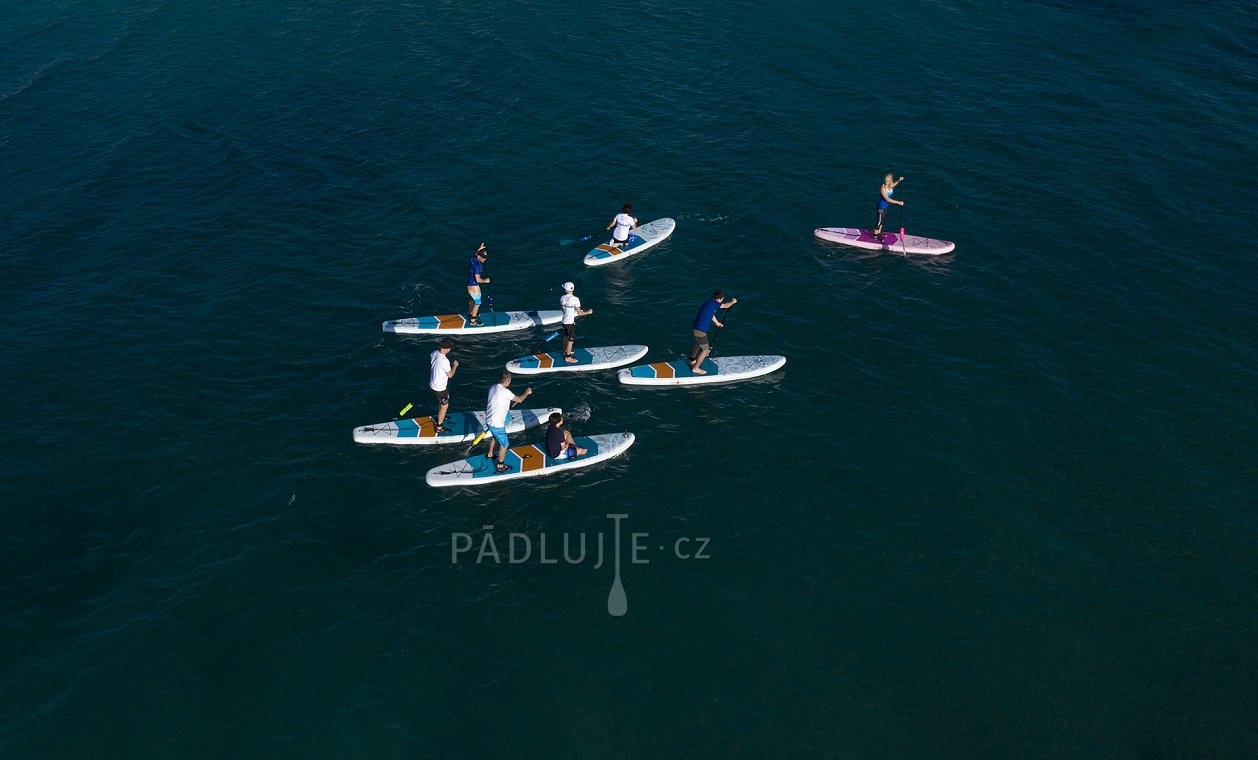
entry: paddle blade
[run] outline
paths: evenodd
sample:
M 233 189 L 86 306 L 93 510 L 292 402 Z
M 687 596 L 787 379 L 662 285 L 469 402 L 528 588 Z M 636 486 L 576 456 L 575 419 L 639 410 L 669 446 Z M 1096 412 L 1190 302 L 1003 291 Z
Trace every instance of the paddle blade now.
M 479 444 L 481 440 L 485 437 L 488 432 L 487 430 L 480 432 L 472 442 L 469 448 L 474 447 Z
M 413 407 L 413 403 L 408 403 L 398 414 L 399 417 L 403 416 Z
M 555 331 L 550 334 L 545 340 L 545 342 L 549 342 L 555 338 L 559 335 L 559 331 Z

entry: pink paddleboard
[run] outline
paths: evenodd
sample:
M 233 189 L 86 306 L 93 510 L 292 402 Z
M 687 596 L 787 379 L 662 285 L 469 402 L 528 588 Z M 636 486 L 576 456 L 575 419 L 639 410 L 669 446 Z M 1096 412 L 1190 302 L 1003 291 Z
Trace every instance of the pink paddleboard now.
M 953 251 L 955 246 L 954 242 L 905 234 L 903 241 L 898 233 L 886 229 L 880 239 L 874 239 L 871 230 L 851 228 L 817 228 L 814 232 L 816 238 L 858 248 L 899 253 L 931 255 L 945 254 Z

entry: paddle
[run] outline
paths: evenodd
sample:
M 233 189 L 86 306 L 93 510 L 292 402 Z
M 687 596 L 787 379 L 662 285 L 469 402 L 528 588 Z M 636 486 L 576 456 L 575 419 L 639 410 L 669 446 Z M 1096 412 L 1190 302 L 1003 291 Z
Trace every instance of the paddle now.
M 901 218 L 900 236 L 900 240 L 902 244 L 902 255 L 907 258 L 906 244 L 905 239 L 905 230 L 904 215 L 905 215 L 903 198 L 900 205 L 901 210 L 900 214 Z
M 574 240 L 565 240 L 560 242 L 564 245 L 574 243 L 582 243 L 590 240 L 594 238 L 607 233 L 607 229 L 603 229 L 591 234 L 583 236 Z
M 533 345 L 529 353 L 534 354 L 538 353 L 538 351 L 545 347 L 545 343 L 548 343 L 560 335 L 560 331 L 556 330 L 549 335 L 542 341 Z
M 725 310 L 726 311 L 725 318 L 717 328 L 709 342 L 709 356 L 712 356 L 714 352 L 716 338 L 720 333 L 724 326 L 728 323 L 729 314 L 737 303 L 735 298 L 735 303 Z

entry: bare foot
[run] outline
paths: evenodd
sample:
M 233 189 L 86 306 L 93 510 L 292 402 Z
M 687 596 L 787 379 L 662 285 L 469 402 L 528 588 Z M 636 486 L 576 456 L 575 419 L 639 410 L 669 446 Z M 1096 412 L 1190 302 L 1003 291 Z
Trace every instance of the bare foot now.
M 580 361 L 573 356 L 569 356 L 565 358 L 565 362 L 571 364 L 575 364 Z
M 582 456 L 589 452 L 588 451 L 588 450 L 584 448 L 578 447 L 576 448 L 577 456 Z
M 693 374 L 698 375 L 703 375 L 707 374 L 706 370 L 703 370 L 697 367 L 692 367 Z

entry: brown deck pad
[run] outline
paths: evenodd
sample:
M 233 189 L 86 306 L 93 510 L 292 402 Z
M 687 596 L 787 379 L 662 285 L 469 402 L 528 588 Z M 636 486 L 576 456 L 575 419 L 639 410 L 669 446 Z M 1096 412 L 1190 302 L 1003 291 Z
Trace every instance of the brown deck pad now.
M 667 362 L 660 362 L 648 365 L 654 369 L 657 378 L 661 378 L 666 379 L 675 377 L 675 368 Z
M 527 472 L 544 468 L 546 455 L 535 445 L 530 444 L 511 448 L 510 451 L 520 457 L 521 461 L 521 472 Z
M 465 318 L 461 315 L 438 315 L 437 318 L 439 322 L 438 329 L 455 329 L 465 327 Z

